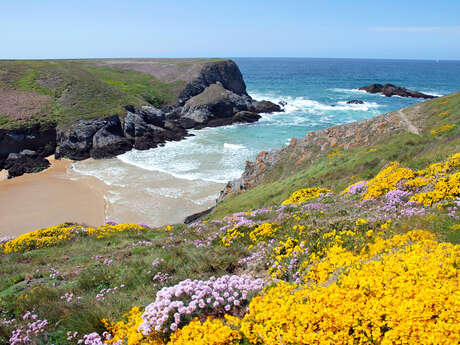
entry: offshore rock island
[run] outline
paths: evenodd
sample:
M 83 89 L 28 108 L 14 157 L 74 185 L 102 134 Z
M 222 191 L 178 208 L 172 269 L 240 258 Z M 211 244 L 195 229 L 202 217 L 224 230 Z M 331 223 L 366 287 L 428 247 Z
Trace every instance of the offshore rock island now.
M 246 86 L 238 66 L 232 60 L 218 59 L 96 59 L 84 60 L 0 61 L 0 158 L 0 169 L 8 169 L 9 178 L 48 167 L 47 156 L 55 154 L 56 158 L 85 159 L 90 157 L 98 159 L 116 156 L 133 148 L 141 150 L 153 148 L 166 142 L 180 140 L 188 135 L 187 130 L 241 123 L 255 122 L 260 118 L 259 114 L 283 111 L 281 107 L 268 101 L 255 101 L 246 93 Z

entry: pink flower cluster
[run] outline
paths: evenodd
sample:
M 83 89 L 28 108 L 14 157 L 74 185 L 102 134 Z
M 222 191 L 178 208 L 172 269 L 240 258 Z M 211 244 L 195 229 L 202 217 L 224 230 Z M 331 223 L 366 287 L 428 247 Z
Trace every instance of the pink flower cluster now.
M 136 242 L 131 245 L 131 247 L 135 247 L 144 246 L 152 246 L 152 242 L 144 240 L 142 240 L 137 242 Z
M 145 311 L 142 316 L 143 322 L 138 329 L 147 335 L 153 331 L 162 331 L 166 333 L 170 330 L 174 332 L 185 318 L 190 318 L 199 314 L 207 312 L 212 313 L 219 313 L 237 311 L 242 305 L 248 301 L 248 295 L 253 292 L 263 289 L 264 283 L 262 279 L 253 279 L 247 275 L 240 276 L 234 275 L 226 275 L 219 278 L 212 277 L 208 280 L 185 280 L 172 287 L 166 287 L 158 291 L 155 301 L 146 307 Z
M 350 186 L 346 194 L 352 196 L 350 195 L 355 195 L 364 191 L 367 189 L 367 181 L 360 181 Z
M 166 281 L 169 277 L 169 274 L 167 273 L 159 272 L 155 274 L 155 275 L 152 279 L 153 281 L 162 282 Z
M 16 237 L 8 236 L 6 237 L 0 237 L 0 246 L 3 243 L 7 242 L 14 239 Z
M 35 344 L 38 336 L 43 333 L 45 328 L 48 324 L 48 320 L 40 320 L 37 315 L 28 311 L 22 316 L 24 321 L 31 320 L 25 325 L 20 327 L 13 331 L 11 336 L 9 340 L 10 345 L 29 344 Z
M 77 344 L 94 345 L 104 345 L 104 343 L 101 337 L 97 332 L 92 332 L 94 333 L 87 334 L 83 336 L 83 339 L 78 340 Z
M 124 287 L 126 285 L 122 284 L 119 287 L 117 286 L 113 288 L 103 289 L 96 295 L 96 300 L 101 301 L 103 301 L 104 300 L 106 295 L 116 293 L 118 290 L 119 289 Z
M 57 278 L 60 274 L 60 272 L 53 268 L 50 268 L 50 272 L 51 272 L 49 276 L 52 280 L 53 279 Z
M 73 300 L 75 296 L 73 293 L 65 293 L 64 295 L 60 297 L 61 300 L 65 300 L 66 302 L 71 303 Z M 77 301 L 80 301 L 82 297 L 78 296 L 76 298 Z
M 162 258 L 157 258 L 152 262 L 152 266 L 154 267 L 157 266 L 162 262 L 164 262 L 164 259 Z
M 458 209 L 460 206 L 460 198 L 457 198 L 454 202 L 454 206 L 448 208 L 449 213 L 448 214 L 449 217 L 454 218 L 457 220 L 459 220 L 460 218 L 458 213 Z
M 65 334 L 67 334 L 67 340 L 72 340 L 77 338 L 78 334 L 78 332 L 73 332 L 73 333 L 70 331 L 69 331 Z

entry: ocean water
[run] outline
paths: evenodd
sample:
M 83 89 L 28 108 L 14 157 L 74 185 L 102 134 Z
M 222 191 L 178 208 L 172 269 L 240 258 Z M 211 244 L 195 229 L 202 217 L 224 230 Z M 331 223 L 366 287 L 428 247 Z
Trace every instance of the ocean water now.
M 122 199 L 126 204 L 127 193 L 123 193 L 123 187 L 127 191 L 138 187 L 139 181 L 153 181 L 166 174 L 181 181 L 180 190 L 172 193 L 170 186 L 151 188 L 138 207 L 140 213 L 145 213 L 142 219 L 151 218 L 151 223 L 157 225 L 162 222 L 152 210 L 150 201 L 157 197 L 181 199 L 180 195 L 188 195 L 188 201 L 201 209 L 212 204 L 220 188 L 228 181 L 240 176 L 247 160 L 253 160 L 259 151 L 281 147 L 293 137 L 299 138 L 305 136 L 308 131 L 364 119 L 412 105 L 422 101 L 418 99 L 395 97 L 390 98 L 358 91 L 359 87 L 375 83 L 391 83 L 438 96 L 460 91 L 460 61 L 419 61 L 397 60 L 331 59 L 283 58 L 234 58 L 242 73 L 250 95 L 257 100 L 265 99 L 276 103 L 283 101 L 287 103 L 284 113 L 264 114 L 259 122 L 252 124 L 243 124 L 192 131 L 194 136 L 179 142 L 171 142 L 162 147 L 144 151 L 133 150 L 120 156 L 110 164 L 104 161 L 78 162 L 73 167 L 76 173 L 95 176 L 104 181 L 112 191 L 111 203 L 116 207 Z M 207 195 L 195 196 L 197 187 L 207 183 L 215 188 L 208 188 Z M 365 104 L 353 105 L 345 103 L 354 99 L 362 100 Z M 108 218 L 116 218 L 117 214 L 109 214 Z

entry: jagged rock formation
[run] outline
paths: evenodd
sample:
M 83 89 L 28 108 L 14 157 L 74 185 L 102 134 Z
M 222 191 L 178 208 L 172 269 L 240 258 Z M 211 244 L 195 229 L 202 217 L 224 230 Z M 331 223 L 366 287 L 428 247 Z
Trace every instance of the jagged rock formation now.
M 373 85 L 365 86 L 358 89 L 365 91 L 369 93 L 380 93 L 387 97 L 397 96 L 404 97 L 422 98 L 427 99 L 436 98 L 436 96 L 425 94 L 417 91 L 406 89 L 405 87 L 397 86 L 390 84 L 384 84 L 386 85 L 378 84 L 371 84 Z
M 11 130 L 0 130 L 0 170 L 4 168 L 13 169 L 11 176 L 17 176 L 24 172 L 33 171 L 34 164 L 41 170 L 45 165 L 43 158 L 55 152 L 56 158 L 64 157 L 79 160 L 91 157 L 97 159 L 116 156 L 134 148 L 142 150 L 156 147 L 168 141 L 182 140 L 187 134 L 187 129 L 198 129 L 244 122 L 249 123 L 257 121 L 260 117 L 259 113 L 266 113 L 282 111 L 280 106 L 267 101 L 255 101 L 247 94 L 245 83 L 237 65 L 232 60 L 219 60 L 213 62 L 201 63 L 199 73 L 189 73 L 186 78 L 194 77 L 180 89 L 176 101 L 162 107 L 126 105 L 124 116 L 116 115 L 100 118 L 77 120 L 70 124 L 61 125 L 49 124 L 44 126 L 38 125 Z M 117 64 L 117 68 L 136 69 L 154 75 L 158 74 L 163 65 L 152 67 L 152 64 L 136 63 Z M 20 152 L 27 149 L 36 152 L 33 160 L 30 155 L 21 155 Z

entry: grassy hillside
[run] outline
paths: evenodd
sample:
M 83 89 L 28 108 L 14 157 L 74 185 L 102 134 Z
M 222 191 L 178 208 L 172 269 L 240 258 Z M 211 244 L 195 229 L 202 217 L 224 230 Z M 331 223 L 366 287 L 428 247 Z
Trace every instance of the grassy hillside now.
M 128 104 L 137 105 L 151 104 L 157 106 L 172 104 L 187 82 L 198 76 L 202 66 L 216 60 L 200 59 L 100 59 L 96 60 L 20 60 L 16 61 L 0 60 L 0 128 L 11 128 L 23 123 L 53 121 L 64 125 L 81 118 L 93 118 L 124 114 L 124 106 Z
M 266 173 L 264 182 L 239 195 L 232 195 L 217 205 L 211 217 L 220 217 L 227 214 L 253 208 L 257 208 L 278 203 L 287 198 L 291 193 L 300 188 L 319 185 L 329 188 L 337 192 L 341 190 L 350 183 L 361 180 L 368 180 L 387 164 L 392 161 L 398 161 L 411 168 L 419 168 L 431 163 L 439 161 L 456 152 L 460 151 L 460 92 L 448 96 L 428 101 L 402 110 L 420 129 L 420 135 L 407 132 L 398 133 L 382 136 L 378 135 L 371 145 L 361 146 L 345 150 L 338 147 L 331 148 L 312 161 L 306 161 L 301 164 L 297 164 L 298 156 L 292 148 L 288 149 L 278 164 Z
M 290 173 L 274 170 L 271 181 L 224 201 L 208 219 L 188 225 L 174 225 L 158 228 L 134 224 L 109 224 L 96 228 L 74 224 L 63 224 L 25 234 L 15 239 L 0 239 L 0 343 L 21 344 L 213 345 L 308 344 L 457 344 L 460 339 L 459 268 L 460 238 L 460 151 L 458 140 L 458 94 L 428 103 L 419 108 L 421 135 L 402 133 L 371 146 L 339 151 L 320 157 L 309 166 L 299 166 Z
M 112 335 L 105 344 L 275 344 L 322 343 L 335 339 L 334 343 L 381 344 L 387 342 L 424 343 L 433 336 L 443 345 L 458 342 L 459 327 L 458 282 L 460 226 L 458 209 L 460 205 L 460 152 L 443 161 L 416 171 L 394 164 L 385 168 L 367 183 L 352 184 L 338 194 L 318 187 L 296 191 L 280 205 L 233 214 L 220 219 L 153 229 L 136 224 L 106 225 L 96 229 L 70 224 L 64 224 L 30 233 L 2 244 L 0 258 L 0 342 L 6 343 L 10 339 L 23 339 L 28 330 L 32 342 L 17 342 L 17 344 L 77 344 L 80 339 L 87 344 L 103 344 L 101 337 L 104 332 Z M 141 325 L 150 331 L 145 335 L 137 330 Z

